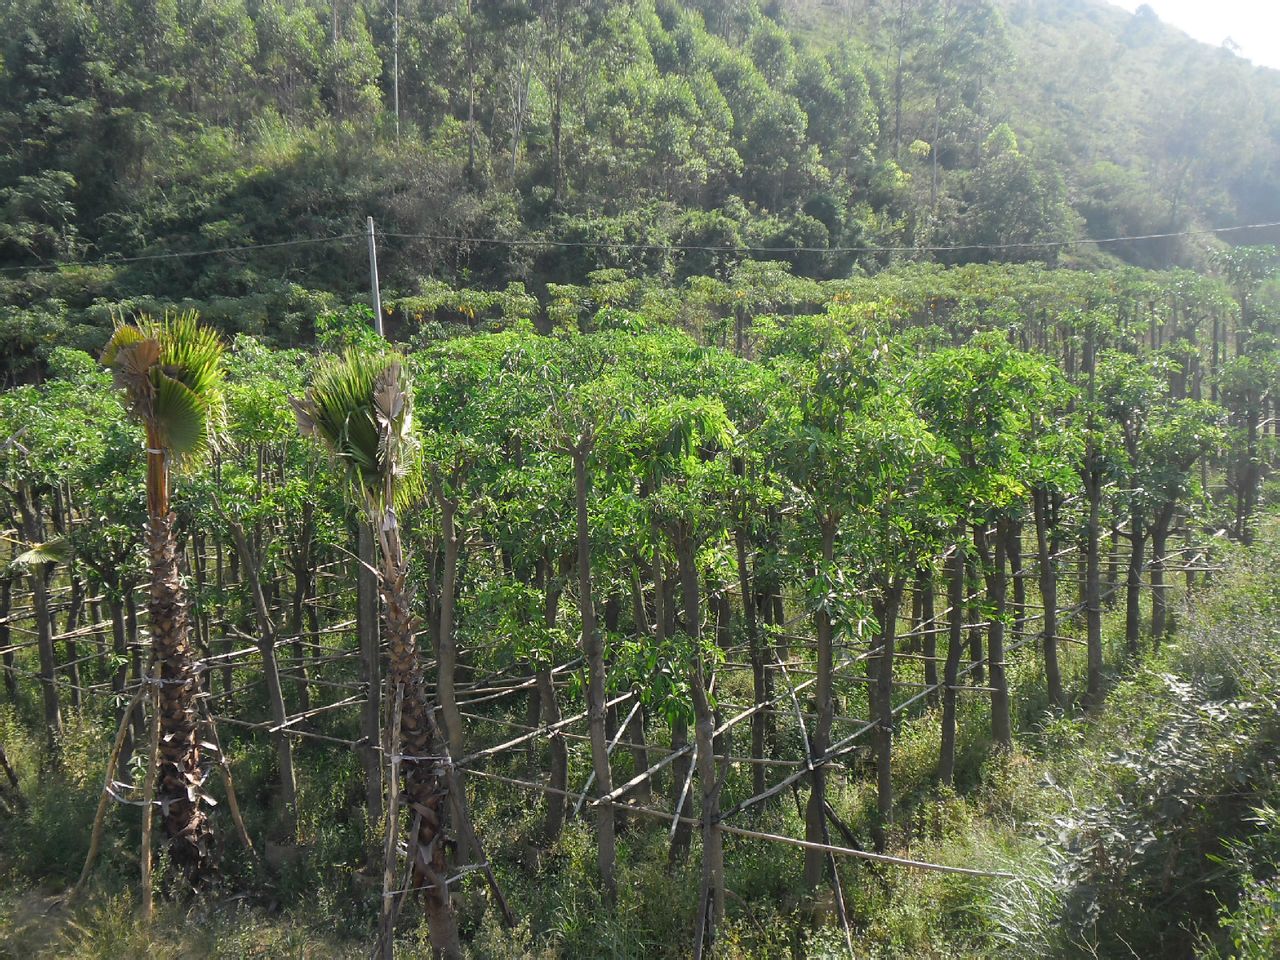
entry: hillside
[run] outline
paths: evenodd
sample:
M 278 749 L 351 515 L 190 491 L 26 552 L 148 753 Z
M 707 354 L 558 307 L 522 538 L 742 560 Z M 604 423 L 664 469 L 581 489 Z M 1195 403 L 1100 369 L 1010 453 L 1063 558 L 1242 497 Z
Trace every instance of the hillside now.
M 398 26 L 387 3 L 363 0 L 3 0 L 0 14 L 0 334 L 11 375 L 31 376 L 57 339 L 96 348 L 114 305 L 187 303 L 285 343 L 308 339 L 317 313 L 366 294 L 365 217 L 377 220 L 383 288 L 390 297 L 420 295 L 436 280 L 500 291 L 517 282 L 545 305 L 549 283 L 581 283 L 593 269 L 668 280 L 727 275 L 739 259 L 782 260 L 803 277 L 837 278 L 904 260 L 1037 260 L 1066 265 L 1202 266 L 1215 239 L 1200 236 L 1083 246 L 1073 240 L 1150 235 L 1280 219 L 1280 76 L 1199 44 L 1152 20 L 1084 0 L 793 3 L 570 0 L 518 3 L 401 0 Z M 1274 240 L 1276 231 L 1222 236 L 1231 243 Z M 102 264 L 53 272 L 59 261 Z

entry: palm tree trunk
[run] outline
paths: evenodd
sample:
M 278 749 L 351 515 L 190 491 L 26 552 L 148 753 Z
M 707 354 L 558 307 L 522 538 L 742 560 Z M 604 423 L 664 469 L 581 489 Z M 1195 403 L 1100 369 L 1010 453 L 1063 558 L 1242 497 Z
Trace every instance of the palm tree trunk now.
M 175 515 L 168 513 L 150 518 L 145 536 L 150 556 L 151 580 L 148 608 L 151 622 L 153 663 L 159 665 L 160 753 L 158 777 L 158 796 L 172 861 L 192 883 L 199 883 L 212 872 L 212 826 L 200 801 L 205 777 L 201 755 L 196 704 L 200 687 L 193 654 L 188 606 L 178 568 L 176 540 L 173 533 Z
M 422 888 L 432 947 L 449 960 L 462 957 L 455 915 L 445 883 L 448 873 L 445 845 L 444 823 L 448 800 L 446 747 L 438 735 L 426 696 L 416 642 L 412 610 L 413 591 L 408 582 L 398 526 L 379 522 L 375 524 L 382 537 L 381 590 L 385 604 L 389 675 L 392 685 L 403 689 L 401 736 L 405 785 L 409 811 L 419 825 L 412 865 L 413 886 Z

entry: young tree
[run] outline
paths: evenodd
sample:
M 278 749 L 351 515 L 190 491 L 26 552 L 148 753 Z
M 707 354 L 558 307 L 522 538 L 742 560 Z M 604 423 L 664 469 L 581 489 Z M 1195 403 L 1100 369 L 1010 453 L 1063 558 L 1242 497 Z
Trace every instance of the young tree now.
M 194 312 L 118 324 L 102 355 L 102 363 L 109 367 L 134 416 L 144 425 L 146 441 L 147 546 L 151 573 L 149 608 L 152 630 L 152 658 L 159 671 L 160 748 L 159 797 L 172 860 L 192 882 L 202 881 L 213 869 L 213 831 L 207 814 L 196 704 L 201 685 L 192 644 L 189 607 L 178 566 L 178 548 L 174 532 L 175 517 L 170 508 L 170 469 L 191 463 L 211 447 L 222 417 L 222 345 L 215 332 L 200 325 Z
M 350 351 L 339 358 L 321 362 L 303 400 L 292 400 L 300 432 L 323 443 L 344 475 L 351 492 L 368 517 L 378 539 L 380 585 L 385 608 L 385 634 L 389 649 L 389 678 L 402 697 L 401 741 L 404 754 L 405 790 L 419 825 L 417 836 L 409 838 L 414 886 L 423 888 L 433 948 L 449 958 L 461 957 L 456 919 L 445 881 L 448 874 L 444 826 L 450 789 L 447 746 L 438 729 L 424 684 L 417 647 L 412 585 L 397 512 L 421 493 L 419 450 L 413 430 L 413 393 L 399 357 L 393 354 Z

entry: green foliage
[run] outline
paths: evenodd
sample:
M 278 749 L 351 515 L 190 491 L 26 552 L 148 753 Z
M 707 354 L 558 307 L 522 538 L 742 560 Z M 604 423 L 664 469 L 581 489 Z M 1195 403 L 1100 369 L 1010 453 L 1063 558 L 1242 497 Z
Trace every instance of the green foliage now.
M 784 261 L 799 277 L 838 278 L 907 258 L 913 248 L 960 245 L 942 259 L 1205 265 L 1210 259 L 1192 240 L 1151 240 L 1064 250 L 1063 242 L 1280 218 L 1273 181 L 1278 89 L 1272 76 L 1116 11 L 907 2 L 854 9 L 813 2 L 710 4 L 661 0 L 466 7 L 429 0 L 405 0 L 397 25 L 385 4 L 224 0 L 121 7 L 78 0 L 11 0 L 0 12 L 0 268 L 0 325 L 9 377 L 30 375 L 56 336 L 91 351 L 105 330 L 104 304 L 131 304 L 155 314 L 193 309 L 227 335 L 244 332 L 291 344 L 310 339 L 312 321 L 362 297 L 368 283 L 360 234 L 369 213 L 384 233 L 383 279 L 389 323 L 511 327 L 542 320 L 543 305 L 597 269 L 668 280 L 704 275 L 725 282 L 742 260 Z M 1215 256 L 1222 270 L 1252 291 L 1267 248 Z M 353 342 L 327 315 L 318 334 L 344 347 Z M 107 261 L 96 267 L 26 270 L 72 260 Z M 636 308 L 636 303 L 581 303 L 580 312 Z M 573 319 L 551 310 L 550 327 Z
M 223 376 L 221 364 L 223 346 L 216 332 L 199 324 L 195 313 L 183 313 L 156 320 L 143 316 L 131 324 L 120 323 L 102 353 L 101 362 L 112 371 L 116 386 L 124 393 L 132 414 L 154 432 L 156 441 L 180 463 L 199 457 L 213 445 L 223 417 Z
M 356 496 L 373 512 L 391 509 L 413 490 L 419 445 L 413 432 L 412 393 L 398 355 L 350 349 L 339 357 L 321 360 L 303 399 L 291 399 L 301 433 L 318 439 L 328 450 Z
M 1277 701 L 1277 577 L 1265 557 L 1274 547 L 1274 538 L 1255 555 L 1241 558 L 1226 584 L 1201 607 L 1176 643 L 1112 694 L 1112 706 L 1068 763 L 1059 758 L 1056 787 L 1070 803 L 1048 826 L 1046 867 L 1029 903 L 1015 909 L 1012 890 L 1003 901 L 1016 928 L 1007 932 L 1020 954 L 1066 956 L 1082 949 L 1101 954 L 1132 950 L 1142 955 L 1189 951 L 1201 937 L 1212 955 L 1227 944 L 1215 928 L 1220 910 L 1225 936 L 1244 951 L 1264 942 L 1277 852 L 1270 808 L 1276 798 L 1273 771 L 1280 734 L 1275 722 Z M 1052 923 L 1035 922 L 1034 913 L 1054 918 Z

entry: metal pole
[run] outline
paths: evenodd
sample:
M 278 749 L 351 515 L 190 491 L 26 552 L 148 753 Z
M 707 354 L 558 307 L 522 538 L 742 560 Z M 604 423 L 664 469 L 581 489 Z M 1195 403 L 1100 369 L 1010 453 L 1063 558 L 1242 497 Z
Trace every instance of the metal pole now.
M 373 219 L 370 215 L 367 219 L 367 231 L 370 267 L 372 304 L 374 313 L 374 328 L 379 337 L 383 336 L 382 310 L 379 283 L 376 246 L 375 227 Z

